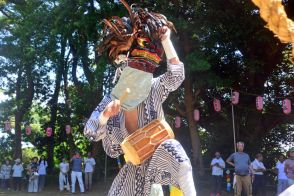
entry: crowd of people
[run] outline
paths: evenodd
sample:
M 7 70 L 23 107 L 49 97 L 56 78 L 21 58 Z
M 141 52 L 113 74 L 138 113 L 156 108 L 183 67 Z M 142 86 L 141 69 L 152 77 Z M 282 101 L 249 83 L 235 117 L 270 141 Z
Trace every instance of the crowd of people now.
M 241 196 L 242 191 L 248 196 L 255 196 L 259 194 L 261 195 L 265 193 L 265 177 L 264 173 L 268 171 L 275 173 L 277 176 L 277 195 L 279 195 L 290 186 L 294 185 L 294 148 L 290 149 L 288 154 L 289 158 L 288 159 L 283 155 L 281 154 L 276 165 L 274 169 L 268 169 L 264 166 L 263 161 L 263 156 L 261 153 L 257 153 L 254 160 L 251 163 L 250 156 L 244 152 L 244 142 L 237 142 L 237 152 L 233 153 L 226 159 L 226 163 L 234 168 L 234 181 L 233 179 L 234 195 L 237 196 Z M 222 187 L 224 169 L 226 168 L 225 161 L 221 157 L 220 152 L 216 152 L 215 155 L 211 162 L 212 173 L 212 185 L 211 196 L 220 196 Z
M 288 159 L 283 155 L 281 154 L 274 169 L 267 169 L 263 163 L 263 156 L 260 152 L 255 155 L 255 158 L 251 163 L 250 156 L 244 152 L 244 142 L 237 142 L 237 152 L 233 153 L 224 161 L 221 156 L 221 152 L 215 152 L 215 157 L 211 160 L 212 176 L 212 185 L 211 196 L 217 196 L 221 195 L 224 171 L 226 167 L 226 163 L 234 167 L 234 179 L 233 183 L 235 196 L 241 196 L 242 191 L 249 196 L 253 196 L 264 193 L 265 181 L 264 173 L 267 171 L 274 172 L 277 176 L 277 196 L 294 183 L 294 147 L 289 150 Z M 8 159 L 1 166 L 0 174 L 1 182 L 1 189 L 8 190 L 21 191 L 22 189 L 23 180 L 25 179 L 27 183 L 27 192 L 39 192 L 43 190 L 45 186 L 46 172 L 48 165 L 44 155 L 39 158 L 37 157 L 32 158 L 31 162 L 25 168 L 20 159 L 15 159 L 13 166 Z M 90 153 L 88 153 L 86 158 L 82 158 L 78 151 L 68 162 L 64 157 L 59 165 L 59 189 L 61 192 L 66 190 L 75 193 L 75 189 L 76 181 L 78 181 L 80 192 L 91 191 L 92 187 L 92 178 L 96 162 Z
M 44 156 L 42 155 L 39 160 L 37 157 L 32 158 L 30 163 L 25 167 L 19 158 L 15 160 L 13 166 L 8 158 L 1 166 L 0 175 L 1 183 L 1 187 L 3 190 L 7 190 L 22 191 L 23 187 L 23 184 L 27 184 L 27 192 L 42 192 L 46 184 L 46 177 L 48 164 Z M 61 163 L 59 165 L 59 189 L 61 192 L 66 190 L 75 193 L 75 186 L 77 180 L 80 188 L 80 192 L 91 191 L 92 187 L 92 178 L 96 162 L 90 153 L 83 159 L 77 151 L 74 156 L 70 160 L 68 163 L 66 158 L 63 158 Z M 84 173 L 84 180 L 83 177 L 83 171 Z

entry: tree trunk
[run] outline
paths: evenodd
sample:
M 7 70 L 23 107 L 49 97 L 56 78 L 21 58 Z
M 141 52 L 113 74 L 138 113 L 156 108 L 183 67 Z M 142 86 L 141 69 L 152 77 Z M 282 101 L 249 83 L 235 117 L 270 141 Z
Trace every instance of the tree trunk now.
M 18 158 L 22 159 L 22 144 L 21 146 L 22 134 L 21 127 L 22 115 L 18 113 L 15 113 L 15 128 L 14 145 L 14 154 L 13 156 L 14 160 Z
M 64 86 L 65 104 L 65 110 L 66 122 L 71 125 L 70 114 L 71 116 L 71 101 L 70 96 L 68 90 L 68 71 L 69 67 L 68 62 L 68 58 L 70 53 L 68 53 L 68 55 L 64 63 L 64 69 L 63 76 Z M 73 137 L 72 132 L 70 132 L 72 133 L 67 135 L 67 140 L 69 147 L 69 157 L 71 157 L 73 156 L 76 149 L 76 148 Z
M 193 107 L 194 109 L 193 101 L 193 97 L 191 85 L 189 76 L 187 76 L 185 81 L 184 82 L 185 96 L 184 101 L 185 99 L 186 116 L 188 123 L 190 134 L 192 146 L 192 165 L 196 168 L 199 173 L 199 175 L 203 175 L 204 171 L 204 169 L 201 151 L 201 145 L 200 140 L 199 133 L 196 127 L 196 124 L 193 117 Z
M 57 115 L 58 105 L 58 100 L 60 89 L 62 78 L 62 77 L 64 70 L 64 57 L 65 53 L 66 41 L 64 38 L 61 42 L 61 50 L 59 62 L 57 66 L 57 70 L 55 83 L 55 87 L 53 95 L 51 100 L 50 101 L 50 120 L 49 125 L 52 129 L 52 136 L 48 138 L 47 142 L 47 151 L 48 171 L 51 172 L 53 168 L 54 164 L 53 165 L 54 158 L 54 142 L 55 130 L 55 126 Z
M 14 159 L 18 158 L 22 158 L 22 144 L 21 146 L 22 134 L 21 125 L 23 118 L 24 115 L 28 110 L 31 106 L 34 94 L 34 86 L 32 74 L 32 66 L 30 65 L 25 65 L 25 68 L 23 72 L 22 68 L 18 69 L 16 85 L 16 110 L 14 114 L 15 118 L 15 127 L 14 148 L 14 156 L 13 154 Z

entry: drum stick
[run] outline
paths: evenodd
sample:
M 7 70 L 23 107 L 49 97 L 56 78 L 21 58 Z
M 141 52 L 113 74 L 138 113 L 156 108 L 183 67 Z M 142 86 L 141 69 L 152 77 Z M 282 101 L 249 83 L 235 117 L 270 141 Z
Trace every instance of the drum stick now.
M 126 99 L 129 94 L 130 94 L 131 90 L 128 88 L 127 87 L 123 94 L 119 99 L 120 100 L 120 104 L 124 104 L 123 103 Z
M 130 94 L 131 90 L 128 88 L 127 87 L 123 94 L 119 99 L 120 103 L 121 106 L 126 99 L 129 94 Z M 107 123 L 108 119 L 108 118 L 103 115 L 103 114 L 105 110 L 104 109 L 100 116 L 99 121 L 101 125 L 105 125 Z

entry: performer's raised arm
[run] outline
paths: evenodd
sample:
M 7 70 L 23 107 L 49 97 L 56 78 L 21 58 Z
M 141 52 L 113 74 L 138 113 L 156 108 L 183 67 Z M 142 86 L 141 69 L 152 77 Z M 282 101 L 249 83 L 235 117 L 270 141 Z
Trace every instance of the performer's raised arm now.
M 90 140 L 94 141 L 98 141 L 102 139 L 106 136 L 106 123 L 101 121 L 103 121 L 103 112 L 107 105 L 111 102 L 111 98 L 109 96 L 105 96 L 96 108 L 92 113 L 85 126 L 84 131 L 84 135 Z
M 157 78 L 154 79 L 154 86 L 157 90 L 157 94 L 159 99 L 163 102 L 164 102 L 167 97 L 169 93 L 177 89 L 181 84 L 185 78 L 184 64 L 180 61 L 173 45 L 170 38 L 170 29 L 166 27 L 165 27 L 161 29 L 162 34 L 161 41 L 166 55 L 167 63 L 167 72 Z
M 115 158 L 122 154 L 123 153 L 121 149 L 120 145 L 113 142 L 113 137 L 116 137 L 112 133 L 108 133 L 107 130 L 106 124 L 108 119 L 113 116 L 117 115 L 120 109 L 120 105 L 119 100 L 112 101 L 110 97 L 106 95 L 103 99 L 92 113 L 92 114 L 89 120 L 88 120 L 84 129 L 84 133 L 87 138 L 94 141 L 98 141 L 102 139 L 102 143 L 105 151 L 110 157 Z

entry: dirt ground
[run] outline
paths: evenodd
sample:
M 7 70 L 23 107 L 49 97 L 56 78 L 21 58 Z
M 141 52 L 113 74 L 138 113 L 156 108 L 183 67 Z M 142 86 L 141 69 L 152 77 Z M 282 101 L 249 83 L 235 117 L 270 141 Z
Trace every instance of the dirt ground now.
M 52 181 L 48 182 L 47 180 L 47 185 L 44 190 L 44 191 L 36 193 L 27 193 L 27 189 L 23 188 L 24 189 L 20 192 L 16 192 L 11 190 L 10 191 L 6 191 L 0 190 L 0 196 L 7 196 L 5 195 L 14 196 L 35 196 L 39 195 L 46 196 L 56 196 L 69 195 L 73 195 L 72 193 L 66 191 L 62 192 L 59 191 L 57 181 Z M 104 180 L 100 181 L 93 182 L 93 189 L 91 192 L 87 192 L 83 194 L 79 193 L 78 182 L 76 185 L 76 194 L 73 194 L 76 195 L 99 196 L 106 196 L 112 182 L 112 179 L 110 179 L 105 182 Z M 200 186 L 197 190 L 197 196 L 209 196 L 209 186 Z M 271 188 L 261 196 L 273 196 L 275 195 L 275 191 Z M 233 196 L 232 192 L 229 193 L 224 190 L 223 189 L 222 196 Z

